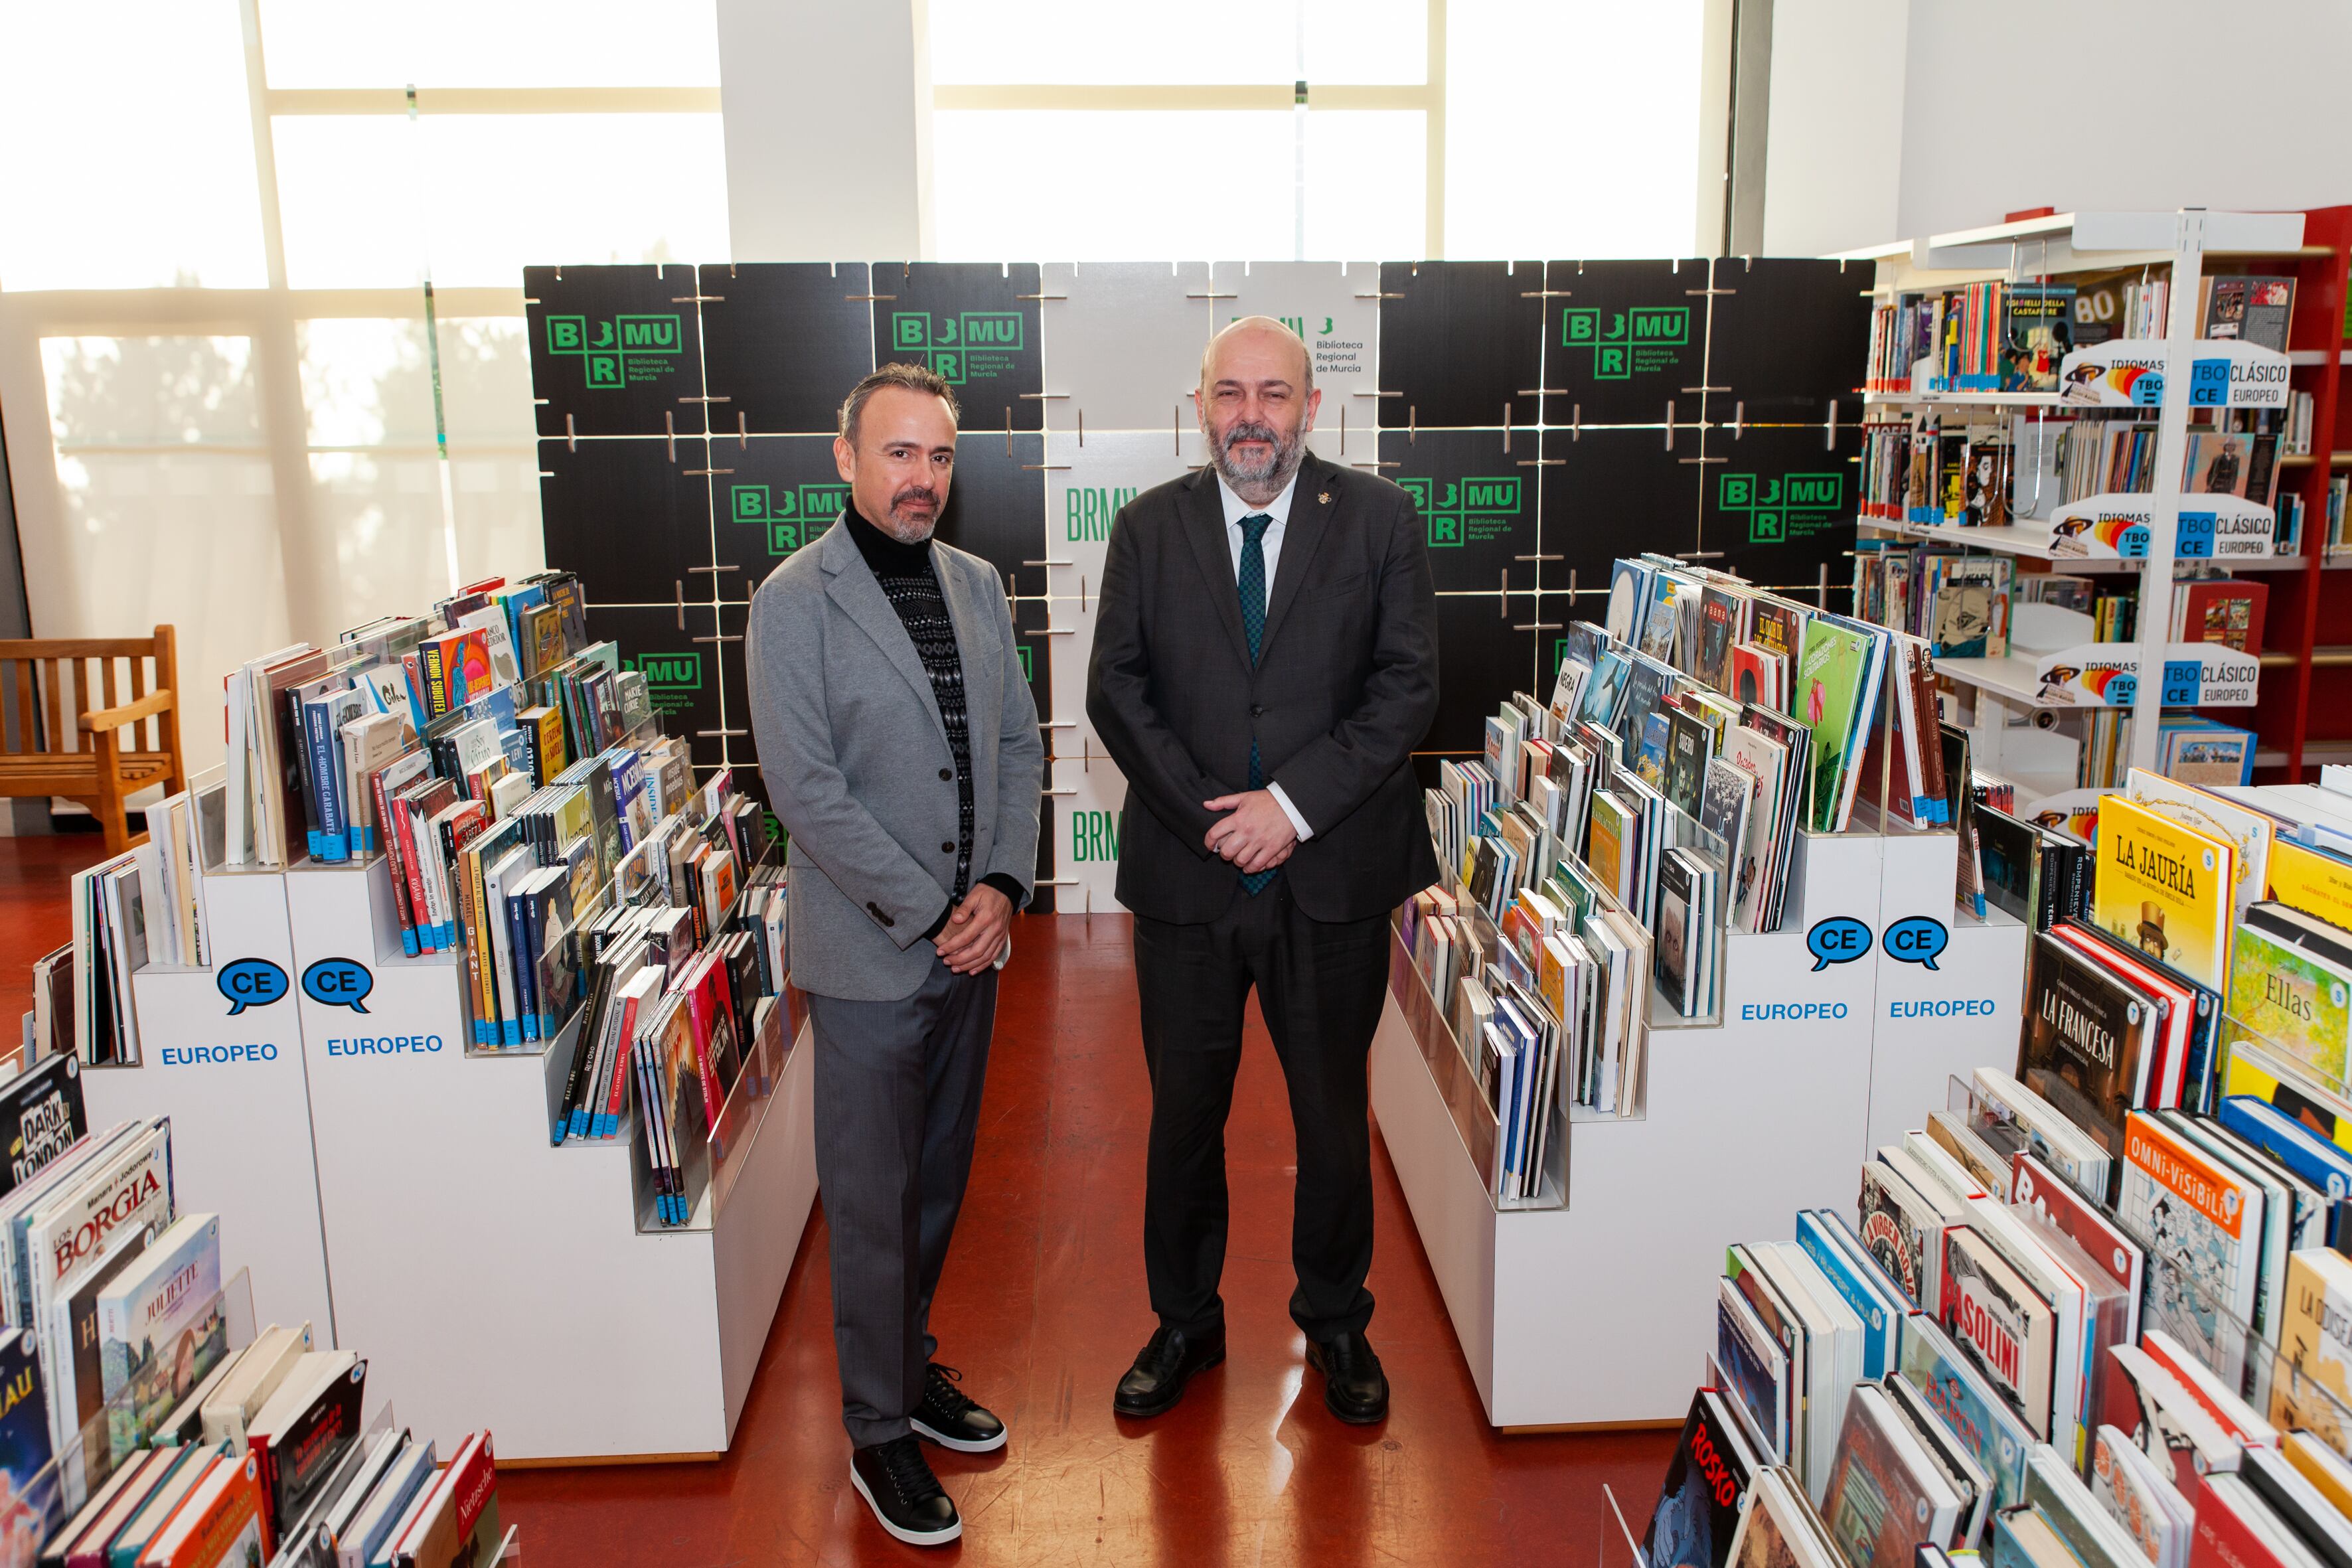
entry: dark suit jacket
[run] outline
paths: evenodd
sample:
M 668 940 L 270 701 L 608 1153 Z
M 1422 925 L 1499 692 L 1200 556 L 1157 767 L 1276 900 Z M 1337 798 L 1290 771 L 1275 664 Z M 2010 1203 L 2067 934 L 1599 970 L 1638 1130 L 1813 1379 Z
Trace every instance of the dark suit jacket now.
M 1437 615 L 1422 522 L 1411 495 L 1384 479 L 1333 466 L 1309 454 L 1301 464 L 1271 587 L 1259 660 L 1253 668 L 1244 638 L 1223 505 L 1211 468 L 1145 491 L 1119 510 L 1109 539 L 1089 670 L 1087 714 L 1128 782 L 1117 895 L 1135 913 L 1179 924 L 1209 921 L 1231 905 L 1238 880 L 1234 868 L 1203 846 L 1214 816 L 1202 802 L 1247 788 L 1250 744 L 1255 735 L 1265 779 L 1278 784 L 1314 832 L 1282 868 L 1299 908 L 1318 921 L 1355 921 L 1385 912 L 1436 879 L 1435 861 L 1411 754 L 1432 723 L 1438 699 Z

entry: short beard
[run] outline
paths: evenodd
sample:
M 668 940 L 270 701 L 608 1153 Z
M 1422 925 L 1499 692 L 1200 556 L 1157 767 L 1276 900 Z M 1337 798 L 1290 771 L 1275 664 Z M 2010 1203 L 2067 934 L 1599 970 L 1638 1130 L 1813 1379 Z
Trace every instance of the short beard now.
M 1271 426 L 1254 421 L 1243 421 L 1231 427 L 1222 438 L 1204 422 L 1202 427 L 1214 469 L 1235 491 L 1249 500 L 1252 492 L 1269 501 L 1289 483 L 1301 461 L 1304 449 L 1304 431 L 1296 432 L 1286 441 Z M 1240 463 L 1230 455 L 1229 447 L 1243 440 L 1263 441 L 1273 447 L 1272 455 L 1262 463 Z
M 894 495 L 884 517 L 876 522 L 882 531 L 900 542 L 911 545 L 926 542 L 935 533 L 940 510 L 936 492 L 919 487 L 908 487 Z M 929 498 L 932 503 L 932 512 L 929 518 L 900 517 L 900 505 L 912 497 Z

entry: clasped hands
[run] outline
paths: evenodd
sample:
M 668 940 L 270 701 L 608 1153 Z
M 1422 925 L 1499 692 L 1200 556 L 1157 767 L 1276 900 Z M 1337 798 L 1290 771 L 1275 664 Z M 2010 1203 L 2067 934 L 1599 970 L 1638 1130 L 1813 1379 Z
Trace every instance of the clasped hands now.
M 1244 873 L 1251 874 L 1276 868 L 1289 858 L 1297 842 L 1296 828 L 1288 815 L 1267 789 L 1261 789 L 1204 800 L 1205 810 L 1227 813 L 1212 824 L 1203 839 L 1207 847 Z
M 971 889 L 956 908 L 934 942 L 938 956 L 954 974 L 980 974 L 994 965 L 1009 940 L 1009 926 L 1013 910 L 1009 900 L 994 887 L 983 884 Z

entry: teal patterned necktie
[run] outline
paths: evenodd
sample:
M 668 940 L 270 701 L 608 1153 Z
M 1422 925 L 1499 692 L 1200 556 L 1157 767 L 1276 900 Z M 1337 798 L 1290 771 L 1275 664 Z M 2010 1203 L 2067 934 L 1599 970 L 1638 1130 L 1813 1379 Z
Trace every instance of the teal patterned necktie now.
M 1265 626 L 1267 586 L 1263 541 L 1274 520 L 1266 513 L 1253 513 L 1239 520 L 1244 540 L 1237 576 L 1241 617 L 1253 664 L 1257 661 Z M 1273 869 L 1239 874 L 1243 890 L 1254 898 L 1271 883 L 1276 873 Z M 1249 787 L 1254 790 L 1265 787 L 1257 741 L 1253 734 L 1249 770 Z

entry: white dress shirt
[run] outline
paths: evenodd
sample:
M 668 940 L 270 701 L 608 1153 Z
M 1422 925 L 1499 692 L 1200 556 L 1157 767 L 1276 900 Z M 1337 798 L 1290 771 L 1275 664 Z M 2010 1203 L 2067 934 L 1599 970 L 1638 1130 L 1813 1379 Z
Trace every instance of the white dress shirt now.
M 1240 522 L 1244 517 L 1264 513 L 1272 519 L 1262 538 L 1265 586 L 1270 605 L 1279 554 L 1297 482 L 1297 473 L 1271 502 L 1262 507 L 1251 505 L 1237 495 L 1221 474 L 1215 477 L 1223 510 L 1233 567 L 1237 584 L 1245 537 Z M 1299 842 L 1312 837 L 1312 829 L 1278 784 L 1268 783 L 1266 789 L 1292 823 Z

